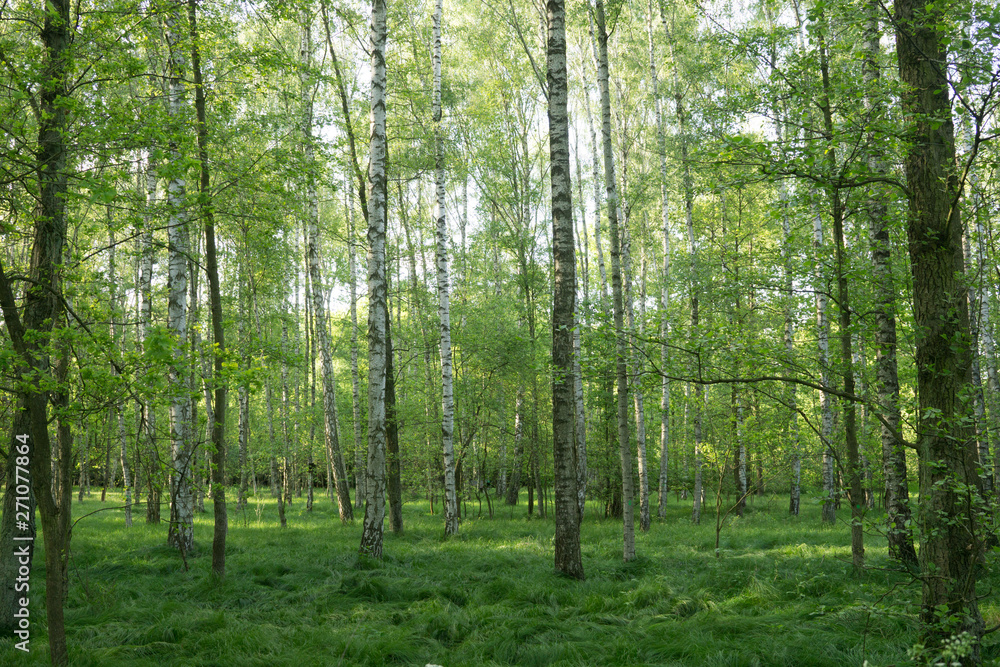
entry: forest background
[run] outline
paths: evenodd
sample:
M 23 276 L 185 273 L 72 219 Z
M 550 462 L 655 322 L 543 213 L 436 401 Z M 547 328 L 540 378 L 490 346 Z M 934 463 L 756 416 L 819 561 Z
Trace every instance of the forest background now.
M 912 583 L 910 660 L 977 664 L 992 657 L 987 639 L 997 620 L 976 580 L 992 581 L 1000 465 L 1000 388 L 994 339 L 998 305 L 996 109 L 1000 12 L 980 2 L 637 3 L 340 3 L 52 2 L 5 2 L 0 10 L 3 236 L 0 299 L 3 314 L 1 407 L 10 426 L 0 542 L 0 628 L 17 630 L 15 542 L 35 536 L 34 505 L 39 509 L 44 550 L 46 632 L 54 665 L 69 660 L 63 606 L 72 594 L 72 526 L 157 524 L 184 570 L 202 560 L 195 522 L 211 520 L 211 581 L 226 580 L 227 499 L 240 512 L 271 495 L 278 525 L 315 524 L 314 505 L 334 506 L 345 531 L 362 515 L 361 568 L 383 560 L 383 522 L 402 534 L 405 501 L 421 501 L 448 536 L 461 535 L 473 512 L 492 518 L 527 495 L 527 516 L 554 520 L 555 570 L 582 581 L 581 523 L 621 526 L 621 561 L 643 564 L 642 536 L 679 521 L 714 523 L 712 556 L 723 558 L 726 524 L 779 497 L 791 520 L 816 508 L 818 520 L 850 535 L 850 579 L 878 567 L 895 569 Z M 81 518 L 97 486 L 123 503 L 115 518 Z M 17 519 L 21 498 L 31 498 L 30 526 Z

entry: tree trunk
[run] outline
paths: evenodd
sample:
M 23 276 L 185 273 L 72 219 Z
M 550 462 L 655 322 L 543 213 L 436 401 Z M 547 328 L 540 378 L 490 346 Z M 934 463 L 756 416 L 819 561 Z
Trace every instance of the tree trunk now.
M 630 384 L 632 391 L 637 448 L 637 458 L 639 478 L 640 511 L 639 528 L 644 532 L 648 531 L 650 526 L 648 470 L 647 466 L 644 397 L 641 385 L 642 364 L 637 344 L 634 340 L 630 345 L 632 351 L 630 363 L 631 367 Z M 641 333 L 641 324 L 637 331 L 631 285 L 635 282 L 631 262 L 631 236 L 628 230 L 626 220 L 622 251 L 625 312 L 629 329 L 629 338 L 637 332 Z
M 784 316 L 784 333 L 785 363 L 791 367 L 795 361 L 794 338 L 794 297 L 792 273 L 792 247 L 790 217 L 788 213 L 787 190 L 783 183 L 780 192 L 780 203 L 782 215 L 783 235 L 782 247 L 784 290 L 785 294 L 783 310 Z M 791 485 L 789 500 L 789 514 L 796 517 L 800 511 L 801 485 L 801 456 L 797 406 L 796 387 L 795 383 L 788 383 L 785 389 L 785 402 L 788 409 L 788 425 L 787 437 L 792 456 Z
M 555 568 L 557 572 L 578 579 L 584 578 L 580 544 L 581 499 L 578 494 L 577 461 L 574 428 L 576 420 L 574 352 L 574 338 L 576 303 L 576 275 L 569 152 L 568 91 L 566 53 L 565 0 L 547 0 L 548 23 L 547 70 L 554 285 L 552 318 L 553 338 L 552 346 L 553 376 L 552 385 L 555 524 Z
M 961 664 L 979 664 L 979 647 L 984 628 L 976 591 L 976 568 L 983 549 L 975 530 L 978 476 L 966 395 L 970 381 L 972 351 L 969 346 L 969 318 L 965 296 L 959 199 L 961 190 L 955 168 L 955 145 L 946 69 L 941 67 L 947 56 L 940 24 L 946 20 L 945 7 L 920 0 L 895 0 L 897 54 L 901 81 L 908 87 L 902 97 L 903 117 L 909 120 L 907 131 L 908 147 L 905 163 L 909 203 L 908 235 L 913 281 L 918 403 L 917 448 L 920 465 L 922 616 L 929 644 L 938 647 L 954 633 L 968 631 L 975 642 L 975 653 Z
M 626 364 L 626 349 L 624 325 L 624 305 L 621 262 L 621 239 L 618 216 L 618 200 L 612 148 L 611 119 L 607 48 L 608 36 L 605 23 L 604 0 L 596 0 L 596 23 L 599 52 L 598 81 L 601 98 L 602 129 L 607 205 L 611 242 L 612 282 L 614 321 L 616 340 L 616 372 L 618 435 L 622 474 L 623 518 L 623 559 L 627 563 L 636 557 L 634 532 L 632 460 L 629 437 L 628 410 L 628 376 Z
M 651 87 L 651 95 L 653 99 L 657 136 L 657 150 L 659 154 L 663 260 L 661 279 L 662 283 L 660 305 L 660 368 L 662 372 L 660 410 L 660 467 L 658 481 L 658 518 L 665 518 L 669 487 L 670 403 L 670 383 L 667 376 L 669 360 L 669 327 L 670 235 L 669 218 L 668 173 L 666 155 L 666 137 L 657 72 L 653 31 L 654 18 L 653 3 L 649 0 L 647 8 L 647 31 L 649 48 Z
M 332 483 L 335 487 L 340 521 L 345 522 L 353 521 L 353 511 L 344 461 L 340 444 L 336 402 L 336 379 L 334 373 L 330 335 L 327 327 L 323 285 L 321 277 L 318 223 L 319 214 L 314 172 L 310 170 L 306 178 L 307 217 L 309 230 L 307 248 L 310 278 L 312 287 L 312 304 L 323 367 L 325 443 L 332 473 Z M 314 160 L 314 140 L 312 136 L 313 113 L 311 88 L 304 72 L 301 77 L 302 133 L 307 164 L 312 165 Z M 302 57 L 308 60 L 311 49 L 309 23 L 303 24 L 302 43 Z
M 385 255 L 387 194 L 386 79 L 385 49 L 386 35 L 386 0 L 373 0 L 370 43 L 371 71 L 371 133 L 369 170 L 368 263 L 369 327 L 368 333 L 369 355 L 369 417 L 366 507 L 360 553 L 379 560 L 382 556 L 384 520 L 385 513 L 386 405 L 387 324 L 388 320 Z
M 139 285 L 138 289 L 139 303 L 139 323 L 137 336 L 140 353 L 145 351 L 145 341 L 151 324 L 152 310 L 152 279 L 155 251 L 153 244 L 153 235 L 152 208 L 155 202 L 157 186 L 156 165 L 152 154 L 149 154 L 146 171 L 146 207 L 144 224 L 140 233 L 141 245 L 139 264 Z M 158 524 L 160 519 L 160 496 L 158 458 L 155 439 L 156 429 L 155 411 L 150 404 L 151 396 L 139 406 L 140 438 L 144 444 L 145 460 L 144 470 L 147 496 L 146 501 L 146 524 Z
M 117 402 L 113 407 L 117 429 L 117 447 L 119 463 L 122 469 L 125 500 L 124 522 L 126 527 L 132 527 L 132 511 L 131 477 L 128 462 L 127 445 L 124 410 L 121 403 Z M 118 319 L 119 315 L 119 300 L 117 292 L 118 280 L 116 273 L 116 251 L 117 245 L 113 228 L 110 217 L 108 221 L 109 243 L 109 277 L 110 289 L 109 300 L 111 307 L 111 332 L 112 343 L 115 348 L 121 350 L 124 345 L 120 338 Z M 112 367 L 112 374 L 115 378 L 119 376 L 117 368 Z
M 818 346 L 818 359 L 821 371 L 821 385 L 825 388 L 821 393 L 821 429 L 823 501 L 821 514 L 823 523 L 835 523 L 835 477 L 833 447 L 833 409 L 831 395 L 825 389 L 830 387 L 829 340 L 829 323 L 827 318 L 828 286 L 824 265 L 822 219 L 818 213 L 814 216 L 813 237 L 815 293 L 815 300 Z
M 442 382 L 442 439 L 445 481 L 444 490 L 444 506 L 445 534 L 458 534 L 458 506 L 455 486 L 454 419 L 449 281 L 448 233 L 445 214 L 444 147 L 442 130 L 441 79 L 441 44 L 442 0 L 436 0 L 433 24 L 433 104 L 435 183 L 437 211 L 435 216 L 436 224 L 436 254 L 438 309 L 440 328 L 439 342 Z
M 34 223 L 34 240 L 29 274 L 31 280 L 25 295 L 23 321 L 17 311 L 14 295 L 2 264 L 0 268 L 0 309 L 17 356 L 17 371 L 29 388 L 20 392 L 14 425 L 28 427 L 12 433 L 2 520 L 0 569 L 6 574 L 26 564 L 29 570 L 34 548 L 27 547 L 27 564 L 14 551 L 34 542 L 34 530 L 27 535 L 15 535 L 16 496 L 30 496 L 16 492 L 19 458 L 27 455 L 32 489 L 41 515 L 46 563 L 46 613 L 51 665 L 62 666 L 68 663 L 63 607 L 66 590 L 70 512 L 70 483 L 65 484 L 60 498 L 53 497 L 51 489 L 51 447 L 47 426 L 47 403 L 40 376 L 48 373 L 47 335 L 60 319 L 62 308 L 59 266 L 62 262 L 66 229 L 65 198 L 67 191 L 67 76 L 72 67 L 69 0 L 52 0 L 45 5 L 45 18 L 40 34 L 46 52 L 40 76 L 37 154 L 39 206 Z M 12 579 L 5 576 L 0 587 L 0 621 L 4 630 L 13 627 L 13 607 L 20 602 L 13 597 Z M 63 436 L 60 440 L 61 477 L 68 480 L 71 453 L 69 439 Z M 41 333 L 25 341 L 25 332 Z M 27 538 L 24 543 L 15 541 L 17 537 Z
M 169 141 L 169 153 L 173 175 L 167 184 L 169 265 L 168 274 L 169 297 L 168 308 L 168 328 L 174 337 L 173 359 L 168 371 L 170 400 L 171 460 L 171 517 L 168 529 L 168 542 L 185 553 L 193 549 L 193 523 L 194 501 L 192 488 L 193 460 L 193 445 L 191 435 L 191 407 L 186 356 L 188 336 L 188 251 L 189 247 L 186 188 L 182 156 L 176 138 Z M 181 0 L 176 0 L 165 16 L 165 35 L 169 48 L 167 107 L 169 120 L 178 129 L 183 122 L 184 90 L 188 62 L 181 45 L 183 38 L 181 23 L 184 17 Z
M 348 259 L 350 302 L 351 336 L 352 415 L 355 458 L 355 509 L 363 509 L 363 500 L 365 496 L 365 467 L 362 444 L 361 408 L 360 401 L 358 354 L 357 277 L 353 201 L 354 186 L 351 179 L 347 177 L 348 203 L 347 211 L 348 225 Z
M 523 440 L 524 418 L 523 412 L 524 406 L 524 386 L 519 386 L 516 393 L 515 400 L 514 445 L 513 461 L 510 480 L 507 487 L 505 501 L 507 505 L 513 506 L 517 505 L 521 483 L 523 463 Z
M 200 176 L 199 199 L 201 215 L 205 228 L 206 270 L 209 282 L 211 316 L 213 335 L 214 378 L 215 393 L 211 416 L 211 438 L 213 449 L 211 453 L 211 473 L 214 522 L 212 556 L 212 573 L 219 578 L 225 577 L 225 547 L 228 528 L 228 519 L 225 495 L 226 477 L 226 446 L 224 434 L 227 393 L 227 387 L 223 377 L 223 360 L 225 353 L 222 306 L 214 222 L 214 210 L 211 197 L 206 102 L 200 62 L 200 47 L 197 26 L 197 0 L 188 0 L 195 98 Z
M 386 485 L 389 507 L 390 528 L 393 533 L 399 534 L 403 533 L 403 510 L 401 472 L 401 459 L 399 445 L 399 419 L 397 410 L 395 373 L 394 366 L 394 353 L 391 332 L 391 318 L 387 318 L 386 325 L 386 347 L 387 351 L 386 372 L 386 437 L 387 459 L 387 481 Z
M 839 186 L 831 185 L 828 189 L 832 215 L 835 250 L 835 272 L 837 283 L 837 298 L 839 318 L 839 335 L 841 346 L 841 372 L 844 394 L 855 395 L 855 384 L 851 330 L 852 320 L 846 262 L 844 255 L 844 207 Z M 845 442 L 847 451 L 847 473 L 851 507 L 851 541 L 853 566 L 857 572 L 864 567 L 863 528 L 862 524 L 865 505 L 860 452 L 857 431 L 856 402 L 847 399 L 843 404 Z M 838 168 L 835 143 L 831 89 L 825 32 L 828 26 L 822 25 L 819 35 L 820 63 L 823 91 L 820 102 L 826 141 L 825 157 L 830 173 L 835 173 Z M 820 22 L 826 23 L 825 17 L 821 17 Z

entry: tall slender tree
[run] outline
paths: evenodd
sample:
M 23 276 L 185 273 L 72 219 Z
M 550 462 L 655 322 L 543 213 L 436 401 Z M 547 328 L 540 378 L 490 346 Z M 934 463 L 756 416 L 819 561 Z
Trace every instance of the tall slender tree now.
M 366 487 L 367 494 L 360 553 L 378 559 L 382 557 L 385 508 L 386 470 L 386 404 L 387 325 L 388 317 L 386 267 L 387 151 L 385 94 L 386 90 L 386 68 L 385 57 L 387 0 L 373 0 L 369 50 L 371 61 L 371 130 L 369 172 L 368 255 L 368 285 L 369 307 L 368 325 L 369 371 L 368 395 L 369 411 L 367 480 Z
M 595 10 L 598 47 L 598 83 L 601 99 L 602 130 L 607 206 L 611 243 L 612 283 L 615 337 L 616 341 L 616 378 L 619 451 L 622 471 L 623 537 L 623 559 L 627 562 L 635 559 L 634 514 L 633 503 L 634 491 L 629 429 L 627 356 L 624 323 L 624 301 L 621 260 L 622 254 L 621 246 L 622 240 L 618 214 L 619 209 L 612 144 L 608 54 L 608 37 L 603 0 L 597 0 Z
M 576 302 L 576 275 L 569 148 L 568 95 L 564 0 L 547 0 L 548 33 L 547 46 L 547 73 L 550 164 L 554 282 L 552 325 L 553 393 L 553 456 L 555 480 L 555 567 L 558 572 L 579 579 L 584 578 L 580 544 L 580 511 L 574 434 L 576 415 L 575 403 L 574 338 Z
M 454 385 L 452 375 L 451 327 L 450 316 L 448 233 L 445 209 L 444 156 L 444 139 L 442 127 L 441 82 L 441 28 L 443 9 L 443 0 L 436 0 L 433 22 L 433 105 L 436 212 L 436 255 L 438 311 L 440 327 L 439 344 L 442 382 L 442 441 L 444 461 L 444 514 L 446 534 L 457 534 L 459 527 L 458 505 L 455 481 L 454 428 Z

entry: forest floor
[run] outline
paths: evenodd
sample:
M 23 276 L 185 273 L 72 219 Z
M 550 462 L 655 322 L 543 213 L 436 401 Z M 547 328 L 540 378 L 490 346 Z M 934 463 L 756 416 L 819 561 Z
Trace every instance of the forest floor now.
M 444 539 L 441 514 L 431 515 L 426 501 L 406 503 L 404 534 L 385 533 L 384 562 L 358 560 L 361 520 L 342 526 L 329 499 L 319 497 L 312 513 L 298 497 L 288 511 L 288 529 L 278 526 L 276 503 L 269 497 L 252 499 L 245 511 L 230 513 L 226 580 L 220 585 L 209 578 L 212 512 L 195 517 L 196 552 L 188 555 L 189 570 L 165 543 L 166 525 L 146 526 L 143 506 L 135 508 L 136 525 L 126 530 L 120 510 L 86 516 L 74 529 L 66 621 L 71 666 L 279 666 L 442 665 L 446 667 L 500 665 L 850 666 L 914 665 L 907 652 L 919 639 L 915 617 L 920 585 L 886 558 L 885 541 L 872 530 L 866 537 L 868 571 L 852 574 L 845 509 L 834 527 L 820 525 L 818 504 L 804 504 L 801 517 L 788 517 L 784 497 L 756 497 L 744 518 L 727 521 L 716 557 L 714 507 L 704 513 L 700 527 L 690 523 L 690 503 L 671 498 L 666 520 L 655 520 L 648 534 L 637 533 L 637 561 L 621 563 L 621 522 L 605 520 L 596 504 L 589 505 L 581 534 L 586 582 L 557 577 L 553 572 L 553 520 L 528 519 L 524 500 L 515 508 L 499 505 L 494 519 L 478 517 L 478 506 L 470 503 L 458 537 Z M 31 584 L 31 654 L 14 651 L 12 640 L 0 639 L 0 665 L 47 664 L 44 606 L 44 556 L 35 555 Z M 102 506 L 97 494 L 72 508 L 76 518 L 121 501 L 116 495 Z M 988 628 L 1000 622 L 1000 603 L 993 595 L 980 601 Z M 1000 644 L 991 635 L 983 652 L 990 662 L 1000 656 Z M 1000 586 L 1000 577 L 993 573 L 979 586 L 982 594 Z

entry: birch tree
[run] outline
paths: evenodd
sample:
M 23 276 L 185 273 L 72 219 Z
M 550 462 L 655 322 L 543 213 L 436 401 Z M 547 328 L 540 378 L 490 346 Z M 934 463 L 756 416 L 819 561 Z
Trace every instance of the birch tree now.
M 547 73 L 553 253 L 554 273 L 552 358 L 553 362 L 553 454 L 555 481 L 555 568 L 559 572 L 577 579 L 584 579 L 580 542 L 580 511 L 574 435 L 576 415 L 574 357 L 574 341 L 576 294 L 576 275 L 569 150 L 568 95 L 564 0 L 548 0 L 546 4 L 548 20 L 547 59 Z
M 188 330 L 188 226 L 186 186 L 182 154 L 175 132 L 169 142 L 169 178 L 167 186 L 168 222 L 168 284 L 169 288 L 168 327 L 174 338 L 173 358 L 169 368 L 171 452 L 172 469 L 171 486 L 171 517 L 167 539 L 184 553 L 193 549 L 193 523 L 194 501 L 192 490 L 193 446 L 188 375 L 190 371 L 186 358 Z M 173 126 L 179 128 L 184 121 L 184 82 L 188 74 L 188 57 L 183 45 L 184 33 L 181 22 L 185 16 L 181 2 L 175 1 L 164 16 L 165 34 L 169 50 L 167 80 L 167 112 Z
M 433 22 L 433 108 L 436 211 L 436 257 L 438 308 L 440 327 L 439 345 L 442 381 L 442 441 L 444 461 L 444 513 L 446 534 L 457 534 L 459 527 L 458 505 L 455 482 L 454 429 L 454 403 L 453 392 L 449 281 L 448 234 L 445 209 L 444 156 L 441 95 L 441 28 L 443 8 L 443 0 L 436 0 Z
M 601 99 L 602 130 L 607 207 L 611 242 L 612 285 L 615 335 L 616 339 L 616 376 L 618 435 L 622 475 L 623 526 L 623 558 L 627 563 L 636 557 L 634 532 L 632 458 L 630 444 L 628 405 L 628 380 L 626 346 L 624 324 L 624 305 L 621 260 L 621 237 L 618 214 L 619 210 L 612 145 L 611 116 L 607 46 L 608 38 L 603 0 L 597 0 L 595 11 L 598 46 L 598 83 Z
M 368 285 L 369 305 L 368 328 L 369 364 L 368 393 L 369 413 L 366 503 L 360 553 L 380 560 L 382 556 L 385 508 L 386 466 L 386 407 L 385 402 L 387 350 L 386 332 L 388 316 L 385 251 L 386 239 L 387 179 L 387 151 L 385 98 L 386 84 L 385 44 L 386 40 L 386 0 L 373 0 L 369 49 L 371 61 L 371 130 L 369 172 L 368 259 Z
M 353 521 L 353 511 L 344 461 L 340 443 L 336 401 L 336 380 L 333 367 L 332 346 L 326 320 L 326 307 L 324 303 L 318 224 L 319 213 L 315 177 L 311 170 L 314 160 L 312 92 L 304 69 L 300 79 L 301 110 L 302 116 L 301 126 L 306 164 L 311 165 L 306 175 L 306 199 L 308 234 L 307 248 L 310 280 L 312 287 L 312 306 L 316 324 L 316 331 L 322 358 L 324 398 L 324 420 L 326 449 L 331 465 L 339 515 L 342 522 Z M 311 62 L 311 20 L 303 20 L 300 47 L 300 61 L 307 65 Z

